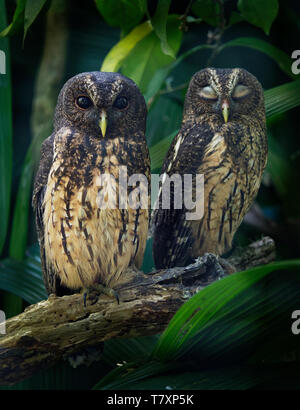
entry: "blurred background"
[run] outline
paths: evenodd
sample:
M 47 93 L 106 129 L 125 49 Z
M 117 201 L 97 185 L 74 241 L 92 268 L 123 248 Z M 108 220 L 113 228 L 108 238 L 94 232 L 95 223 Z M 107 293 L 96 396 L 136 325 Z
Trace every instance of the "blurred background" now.
M 234 247 L 239 248 L 267 234 L 275 240 L 277 260 L 300 258 L 300 124 L 299 120 L 300 90 L 300 76 L 292 72 L 292 52 L 300 48 L 300 8 L 298 0 L 196 0 L 192 1 L 124 0 L 58 0 L 20 1 L 0 0 L 0 49 L 6 52 L 7 75 L 0 75 L 0 206 L 1 213 L 0 232 L 0 307 L 10 317 L 22 311 L 24 307 L 47 297 L 41 279 L 38 247 L 33 212 L 31 206 L 32 182 L 38 161 L 41 142 L 52 133 L 53 112 L 59 90 L 66 80 L 80 72 L 99 70 L 120 72 L 136 81 L 145 97 L 148 107 L 147 140 L 150 148 L 153 173 L 158 172 L 170 143 L 180 126 L 185 93 L 191 76 L 203 67 L 243 67 L 256 76 L 265 90 L 269 146 L 269 159 L 263 182 L 256 201 L 236 235 Z M 143 267 L 146 273 L 153 269 L 150 241 L 147 247 Z M 68 379 L 67 388 L 75 388 L 79 383 Z M 50 386 L 62 386 L 52 373 L 55 382 Z M 93 384 L 90 379 L 86 387 Z

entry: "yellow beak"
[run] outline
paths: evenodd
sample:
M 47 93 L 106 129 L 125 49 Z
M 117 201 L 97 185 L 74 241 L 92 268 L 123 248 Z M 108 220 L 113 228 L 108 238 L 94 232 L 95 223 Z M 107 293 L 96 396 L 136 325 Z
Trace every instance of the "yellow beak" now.
M 99 124 L 102 134 L 103 137 L 105 137 L 107 126 L 107 115 L 105 110 L 102 110 L 101 112 Z
M 229 102 L 226 100 L 224 100 L 221 107 L 222 111 L 222 113 L 225 123 L 229 122 L 228 121 L 229 113 Z

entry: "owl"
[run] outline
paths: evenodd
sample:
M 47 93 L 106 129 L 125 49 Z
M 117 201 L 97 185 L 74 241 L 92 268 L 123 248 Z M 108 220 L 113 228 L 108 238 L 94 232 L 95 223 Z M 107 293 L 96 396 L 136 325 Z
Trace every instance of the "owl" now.
M 241 68 L 229 69 L 219 69 L 207 68 L 196 73 L 191 79 L 185 99 L 182 124 L 167 153 L 162 169 L 162 182 L 157 205 L 152 217 L 153 245 L 153 255 L 156 268 L 168 268 L 176 266 L 184 266 L 190 263 L 196 258 L 206 253 L 222 255 L 231 249 L 234 235 L 257 194 L 267 159 L 267 138 L 263 89 L 260 83 L 252 74 Z M 169 188 L 170 206 L 163 206 L 162 199 L 164 188 Z M 174 184 L 169 184 L 175 175 L 181 177 L 182 187 L 175 190 Z M 190 175 L 192 179 L 190 189 L 183 184 L 185 175 Z M 184 197 L 190 194 L 191 198 L 188 209 Z M 184 199 L 178 199 L 179 193 Z M 199 183 L 195 182 L 199 176 Z M 200 179 L 202 174 L 202 186 Z M 167 187 L 166 178 L 169 182 Z
M 143 175 L 146 182 L 142 184 L 145 195 L 150 179 L 150 159 L 145 137 L 145 130 L 147 110 L 144 99 L 135 83 L 118 73 L 98 72 L 80 73 L 67 81 L 60 92 L 55 112 L 53 133 L 43 142 L 39 166 L 35 179 L 32 201 L 36 216 L 36 223 L 42 263 L 43 277 L 48 294 L 53 293 L 59 296 L 74 293 L 84 289 L 92 289 L 98 286 L 112 290 L 124 278 L 124 273 L 129 266 L 141 267 L 148 231 L 148 207 L 129 207 L 125 199 L 134 189 L 134 184 L 127 190 L 126 180 L 135 175 Z

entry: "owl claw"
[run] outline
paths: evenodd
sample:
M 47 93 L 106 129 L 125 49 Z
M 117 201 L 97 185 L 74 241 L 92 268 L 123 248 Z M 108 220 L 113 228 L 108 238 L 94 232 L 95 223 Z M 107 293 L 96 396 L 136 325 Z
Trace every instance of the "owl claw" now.
M 227 260 L 223 258 L 220 257 L 219 259 L 219 263 L 225 272 L 225 273 L 229 275 L 236 272 L 237 270 L 235 266 Z
M 234 266 L 231 263 L 215 254 L 211 253 L 206 253 L 200 258 L 202 259 L 202 263 L 210 267 L 213 267 L 215 271 L 220 278 L 225 276 L 226 275 L 234 273 L 236 270 Z
M 91 305 L 95 304 L 97 301 L 101 293 L 116 299 L 117 303 L 119 304 L 120 302 L 118 293 L 113 289 L 108 287 L 106 287 L 101 284 L 95 284 L 94 286 L 83 288 L 81 292 L 83 296 L 84 307 L 86 307 L 87 298 L 89 300 Z

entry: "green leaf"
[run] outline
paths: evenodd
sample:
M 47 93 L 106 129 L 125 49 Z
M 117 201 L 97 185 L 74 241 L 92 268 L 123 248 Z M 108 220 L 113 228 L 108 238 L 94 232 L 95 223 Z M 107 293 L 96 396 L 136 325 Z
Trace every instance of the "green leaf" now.
M 94 387 L 95 388 L 104 390 L 108 389 L 141 390 L 213 390 L 243 390 L 256 388 L 262 386 L 274 389 L 274 385 L 282 389 L 297 389 L 299 384 L 299 367 L 298 363 L 287 363 L 260 365 L 254 365 L 244 364 L 236 366 L 221 367 L 204 370 L 184 370 L 193 367 L 191 363 L 183 364 L 177 363 L 175 368 L 169 365 L 155 362 L 151 362 L 140 366 L 136 369 L 133 364 L 121 369 L 117 372 L 109 374 Z
M 243 15 L 242 17 L 239 13 L 235 12 L 237 11 L 232 11 L 232 13 L 230 15 L 229 22 L 229 26 L 233 25 L 234 24 L 240 23 L 240 22 L 244 21 Z
M 113 365 L 123 365 L 127 362 L 138 361 L 144 360 L 150 355 L 159 336 L 155 335 L 156 336 L 150 336 L 127 339 L 111 339 L 105 342 L 103 355 L 102 355 L 101 359 L 108 364 Z
M 155 95 L 160 89 L 170 72 L 173 70 L 185 59 L 196 52 L 206 49 L 211 49 L 212 46 L 204 44 L 197 46 L 190 49 L 178 56 L 174 62 L 156 71 L 148 85 L 147 91 L 144 95 L 145 99 L 148 104 L 152 104 L 152 100 L 154 99 Z
M 10 209 L 11 182 L 12 178 L 12 106 L 11 83 L 10 54 L 8 39 L 0 39 L 0 60 L 1 58 L 0 67 L 0 141 L 0 213 L 1 217 L 0 240 L 0 255 L 3 248 L 7 233 Z M 5 0 L 0 0 L 0 8 L 2 11 L 0 15 L 0 29 L 6 25 Z
M 21 15 L 17 16 L 21 6 L 19 1 L 14 17 L 14 22 L 5 30 L 0 34 L 0 43 L 1 57 L 5 57 L 4 66 L 4 73 L 0 73 L 0 104 L 1 108 L 0 113 L 0 213 L 2 217 L 0 233 L 0 254 L 1 254 L 7 233 L 10 210 L 10 198 L 11 192 L 12 170 L 12 107 L 10 56 L 9 44 L 7 38 L 1 38 L 5 35 L 13 31 L 18 25 Z M 21 312 L 22 308 L 22 300 L 14 295 L 8 293 L 4 293 L 2 299 L 2 305 L 8 318 Z M 6 13 L 4 0 L 0 0 L 0 8 L 2 11 L 0 15 L 0 30 L 6 26 Z
M 274 60 L 282 70 L 284 72 L 289 76 L 293 78 L 298 77 L 292 73 L 291 68 L 293 61 L 290 56 L 278 48 L 265 41 L 258 38 L 252 37 L 241 37 L 230 41 L 226 43 L 219 47 L 219 52 L 224 49 L 228 47 L 233 47 L 238 46 L 251 48 L 264 53 Z
M 213 26 L 218 26 L 220 23 L 220 11 L 221 13 L 220 5 L 217 1 L 213 0 L 195 0 L 192 5 L 192 10 L 195 15 L 200 18 L 207 23 Z
M 167 35 L 167 21 L 170 4 L 171 4 L 171 0 L 159 0 L 156 11 L 151 21 L 155 32 L 158 37 L 161 41 L 161 48 L 164 54 L 168 55 L 175 59 L 175 52 L 170 46 L 168 42 Z
M 40 12 L 45 4 L 48 0 L 33 0 L 29 1 L 26 1 L 24 16 L 24 31 L 23 42 L 25 39 L 26 35 L 29 28 L 37 17 Z
M 281 85 L 265 91 L 265 101 L 267 120 L 270 120 L 274 117 L 287 111 L 300 105 L 300 79 Z
M 32 156 L 33 143 L 31 144 L 26 155 L 20 180 L 18 190 L 17 197 L 14 210 L 9 252 L 10 256 L 11 257 L 18 260 L 22 260 L 26 251 L 28 228 L 28 220 L 29 208 L 31 201 L 31 190 L 34 167 L 34 162 Z
M 90 389 L 100 377 L 105 375 L 110 369 L 108 366 L 104 365 L 102 361 L 96 362 L 88 366 L 80 366 L 75 369 L 71 367 L 68 361 L 64 359 L 60 359 L 55 365 L 49 368 L 40 370 L 36 372 L 31 376 L 11 386 L 0 386 L 0 390 L 28 390 L 32 391 L 41 390 L 61 390 L 65 391 L 70 390 L 82 390 L 86 391 Z
M 277 191 L 281 197 L 285 198 L 288 194 L 289 190 L 291 187 L 291 172 L 293 172 L 293 169 L 288 158 L 286 158 L 282 150 L 282 148 L 271 134 L 272 133 L 268 132 L 268 147 L 269 145 L 268 161 L 266 169 L 269 173 L 271 175 L 272 181 Z
M 166 66 L 161 68 L 156 71 L 153 76 L 148 85 L 146 93 L 144 95 L 145 100 L 147 104 L 152 100 L 156 93 L 160 90 L 168 75 L 172 67 L 172 65 L 168 65 Z
M 124 32 L 127 32 L 134 27 L 140 22 L 144 15 L 146 11 L 147 4 L 145 0 L 95 0 L 96 5 L 99 11 L 109 25 L 114 26 L 121 27 Z
M 131 362 L 111 371 L 108 375 L 103 378 L 95 385 L 93 389 L 105 390 L 116 389 L 122 389 L 126 386 L 130 386 L 135 382 L 142 379 L 155 375 L 163 373 L 169 370 L 175 369 L 179 366 L 175 363 L 148 362 L 141 366 Z
M 231 275 L 206 287 L 181 307 L 172 319 L 168 327 L 159 340 L 153 353 L 153 359 L 160 360 L 186 360 L 189 355 L 196 354 L 199 362 L 213 361 L 220 363 L 227 359 L 233 361 L 233 357 L 238 360 L 251 354 L 256 343 L 261 344 L 275 337 L 278 332 L 287 332 L 284 336 L 286 340 L 291 339 L 290 322 L 290 316 L 295 307 L 295 302 L 300 296 L 300 259 L 287 261 L 277 262 Z M 279 348 L 284 349 L 284 344 L 281 340 Z M 290 280 L 285 282 L 286 274 Z
M 150 148 L 151 167 L 153 171 L 161 168 L 164 159 L 170 145 L 173 139 L 177 134 L 179 130 L 174 131 L 174 132 L 151 147 Z
M 131 52 L 137 44 L 139 42 L 148 34 L 153 30 L 151 23 L 147 21 L 136 27 L 125 37 L 116 44 L 109 52 L 106 56 L 101 67 L 100 71 L 111 72 L 117 72 L 121 66 L 124 60 Z
M 24 19 L 24 12 L 26 1 L 27 0 L 18 0 L 17 2 L 17 6 L 15 12 L 13 16 L 13 20 L 10 25 L 0 32 L 0 38 L 13 34 L 20 28 L 23 23 Z
M 45 288 L 42 278 L 41 266 L 38 247 L 29 251 L 28 256 L 22 261 L 18 261 L 11 258 L 0 261 L 0 289 L 2 289 L 20 297 L 30 304 L 36 303 L 47 298 L 47 294 Z
M 241 13 L 244 18 L 250 23 L 263 29 L 268 35 L 272 24 L 278 13 L 279 7 L 278 0 L 238 0 L 238 9 Z
M 122 67 L 122 73 L 136 82 L 143 94 L 147 92 L 147 89 L 150 82 L 155 73 L 158 69 L 166 66 L 173 62 L 173 58 L 163 53 L 161 49 L 161 45 L 160 41 L 154 32 L 151 32 L 135 46 L 131 53 L 124 61 Z M 179 21 L 177 16 L 173 15 L 168 17 L 167 26 L 167 32 L 168 42 L 171 48 L 177 53 L 181 45 L 182 33 L 179 29 Z

